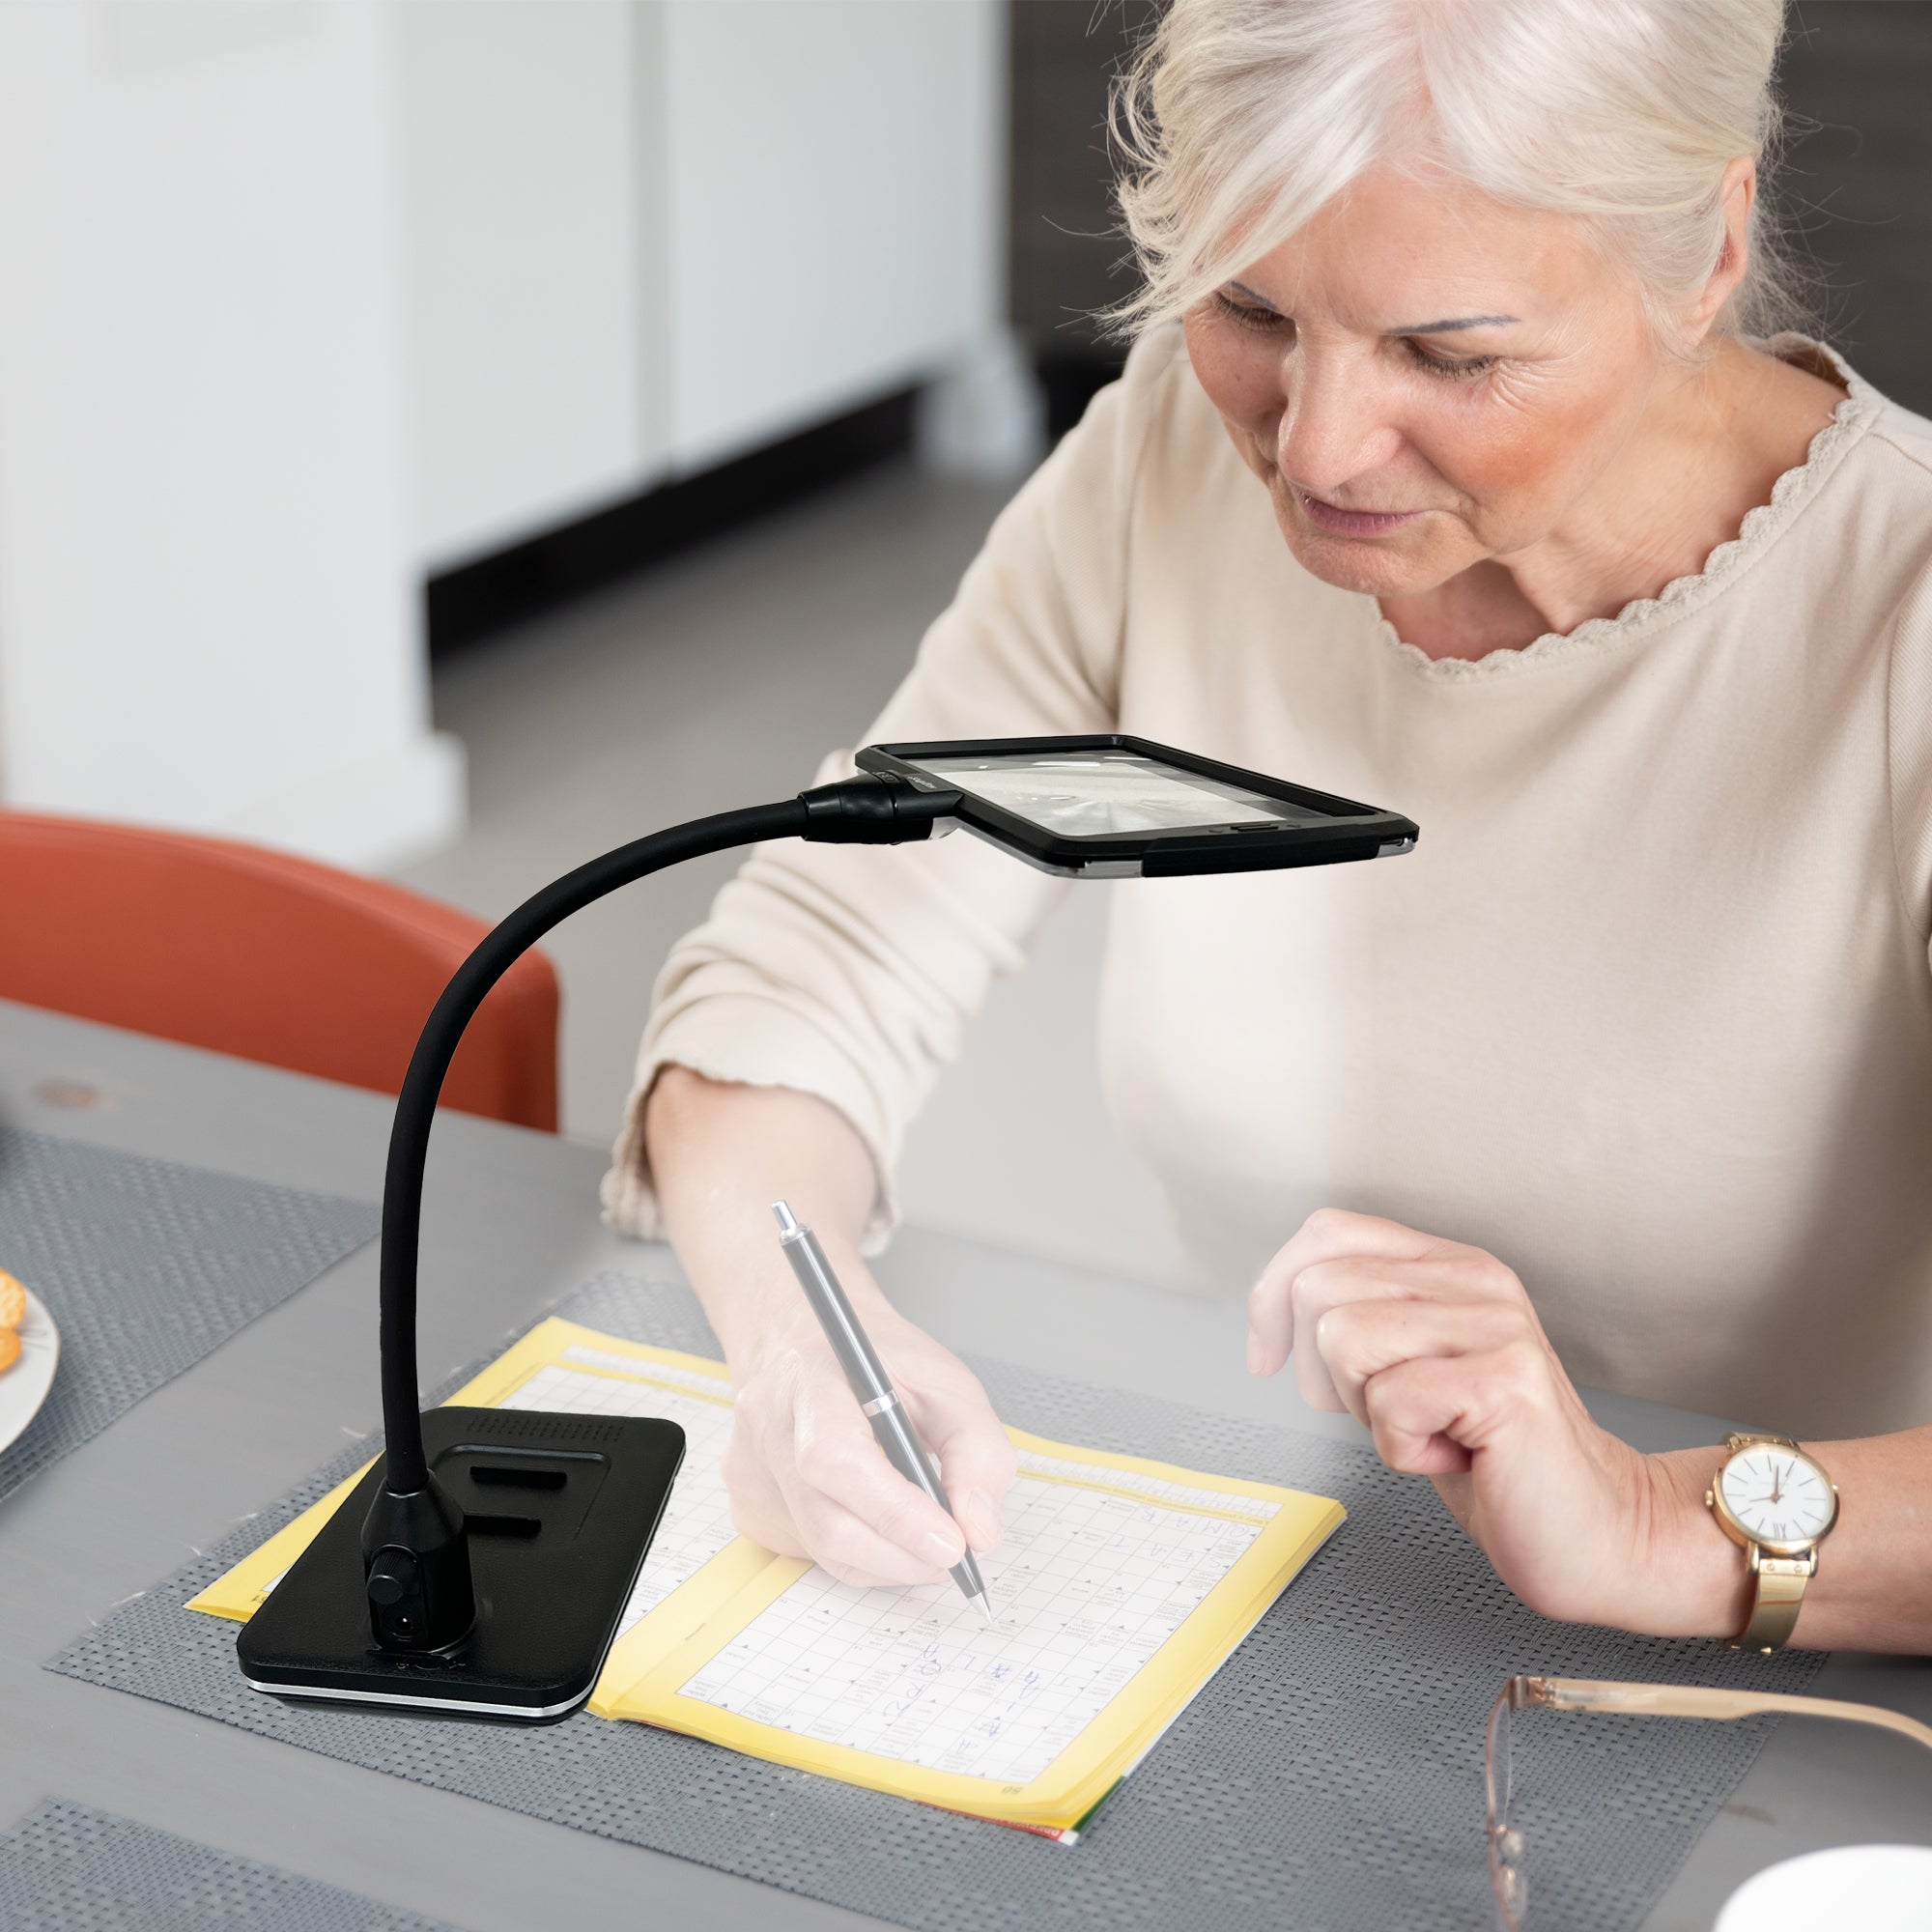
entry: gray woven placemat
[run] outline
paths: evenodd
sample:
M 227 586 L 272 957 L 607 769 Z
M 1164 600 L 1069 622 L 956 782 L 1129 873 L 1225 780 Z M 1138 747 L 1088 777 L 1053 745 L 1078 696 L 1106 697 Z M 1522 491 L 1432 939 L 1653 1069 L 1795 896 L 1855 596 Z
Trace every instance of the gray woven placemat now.
M 297 1493 L 80 1640 L 49 1667 L 170 1703 L 336 1757 L 733 1872 L 924 1932 L 986 1932 L 986 1927 L 1343 1931 L 1480 1932 L 1492 1922 L 1482 1840 L 1481 1745 L 1489 1701 L 1514 1670 L 1804 1689 L 1817 1659 L 1746 1659 L 1702 1643 L 1654 1641 L 1546 1622 L 1517 1605 L 1422 1483 L 1398 1477 L 1351 1447 L 986 1361 L 977 1364 L 1004 1416 L 1020 1427 L 1062 1439 L 1316 1491 L 1342 1499 L 1351 1515 L 1072 1849 L 753 1760 L 700 1742 L 585 1716 L 531 1731 L 294 1709 L 244 1688 L 233 1659 L 233 1630 L 180 1605 L 368 1455 L 367 1445 L 346 1452 Z M 1759 1750 L 1768 1726 L 1535 1716 L 1519 1758 L 1519 1809 L 1533 1837 L 1539 1913 L 1572 1932 L 1630 1932 Z M 684 1288 L 604 1275 L 555 1311 L 616 1334 L 705 1354 L 717 1348 Z
M 130 1407 L 374 1236 L 379 1211 L 369 1204 L 274 1186 L 0 1125 L 0 1263 L 44 1300 L 60 1333 L 61 1354 L 48 1399 L 21 1435 L 0 1454 L 0 1498 L 93 1436 Z
M 44 1804 L 0 1841 L 0 1924 L 14 1932 L 215 1932 L 227 1926 L 237 1932 L 451 1932 L 445 1923 L 374 1902 L 345 1890 L 89 1807 L 55 1799 Z

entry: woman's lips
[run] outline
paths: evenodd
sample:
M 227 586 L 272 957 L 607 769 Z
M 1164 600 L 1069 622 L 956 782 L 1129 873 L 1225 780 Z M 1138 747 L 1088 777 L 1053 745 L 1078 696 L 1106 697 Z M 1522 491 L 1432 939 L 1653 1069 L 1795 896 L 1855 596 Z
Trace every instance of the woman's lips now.
M 1344 536 L 1370 537 L 1388 533 L 1413 521 L 1419 512 L 1391 511 L 1387 512 L 1350 510 L 1332 504 L 1297 489 L 1293 494 L 1308 520 L 1321 529 Z

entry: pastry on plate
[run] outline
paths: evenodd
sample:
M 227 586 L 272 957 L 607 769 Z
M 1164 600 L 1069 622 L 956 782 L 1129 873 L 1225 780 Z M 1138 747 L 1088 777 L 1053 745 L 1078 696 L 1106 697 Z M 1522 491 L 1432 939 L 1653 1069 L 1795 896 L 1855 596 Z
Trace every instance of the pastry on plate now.
M 23 1284 L 0 1268 L 0 1374 L 4 1374 L 20 1357 L 21 1346 L 18 1328 L 26 1314 L 26 1293 Z

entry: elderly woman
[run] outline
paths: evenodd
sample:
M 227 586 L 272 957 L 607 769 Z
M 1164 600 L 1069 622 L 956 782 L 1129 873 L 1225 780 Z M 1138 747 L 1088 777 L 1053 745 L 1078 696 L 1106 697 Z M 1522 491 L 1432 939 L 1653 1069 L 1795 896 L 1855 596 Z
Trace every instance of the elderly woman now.
M 1777 303 L 1760 201 L 1780 0 L 1178 0 L 1121 93 L 1124 213 L 1146 275 L 1127 369 L 1008 508 L 869 737 L 891 741 L 1123 729 L 1406 810 L 1427 836 L 1403 865 L 1143 883 L 1118 893 L 1099 1012 L 1111 1101 L 1210 1279 L 1252 1291 L 1249 1365 L 1365 1422 L 1389 1464 L 1427 1477 L 1522 1601 L 1550 1616 L 1723 1640 L 1807 1645 L 1932 1650 L 1932 427 L 1888 402 L 1816 343 L 1756 334 Z M 726 1469 L 744 1531 L 859 1581 L 925 1580 L 997 1537 L 1013 1456 L 975 1379 L 886 1304 L 860 1260 L 886 1236 L 899 1137 L 994 973 L 1012 970 L 1059 888 L 961 838 L 938 848 L 762 850 L 673 954 L 662 980 L 609 1200 L 619 1225 L 669 1233 L 727 1350 L 740 1392 Z M 771 1240 L 767 1203 L 782 1192 L 814 1220 L 943 1466 L 958 1525 L 886 1466 Z M 1724 1449 L 1644 1457 L 1592 1422 L 1577 1381 L 1738 1418 L 1805 1442 L 1739 1468 L 1730 1502 L 1801 1548 L 1774 1588 L 1704 1497 Z

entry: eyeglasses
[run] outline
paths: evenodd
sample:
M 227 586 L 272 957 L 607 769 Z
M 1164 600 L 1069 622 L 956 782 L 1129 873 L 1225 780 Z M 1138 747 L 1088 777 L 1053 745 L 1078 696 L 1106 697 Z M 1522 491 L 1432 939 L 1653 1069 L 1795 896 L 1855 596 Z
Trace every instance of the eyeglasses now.
M 1857 1722 L 1895 1732 L 1932 1750 L 1932 1727 L 1887 1709 L 1862 1704 L 1780 1693 L 1581 1679 L 1519 1675 L 1508 1681 L 1491 1709 L 1485 1747 L 1488 1856 L 1500 1927 L 1506 1932 L 1524 1932 L 1528 1898 L 1524 1837 L 1511 1822 L 1512 1775 L 1511 1727 L 1513 1713 L 1525 1709 L 1732 1719 L 1772 1712 Z

